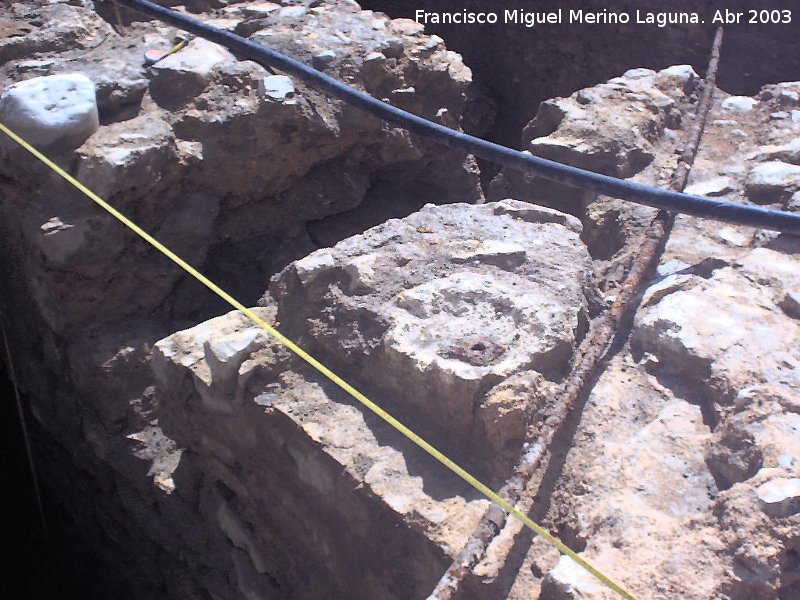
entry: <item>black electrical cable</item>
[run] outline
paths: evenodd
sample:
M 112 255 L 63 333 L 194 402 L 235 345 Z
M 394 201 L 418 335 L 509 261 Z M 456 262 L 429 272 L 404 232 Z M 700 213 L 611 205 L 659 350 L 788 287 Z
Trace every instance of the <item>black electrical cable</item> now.
M 147 0 L 117 0 L 122 4 L 150 15 L 196 35 L 226 47 L 239 58 L 252 60 L 262 65 L 276 68 L 295 76 L 321 90 L 380 118 L 451 148 L 458 149 L 503 166 L 535 175 L 552 181 L 641 204 L 680 213 L 721 221 L 800 235 L 800 214 L 776 210 L 763 207 L 739 204 L 657 188 L 588 171 L 514 150 L 440 125 L 383 102 L 351 87 L 303 63 L 230 32 L 215 27 Z

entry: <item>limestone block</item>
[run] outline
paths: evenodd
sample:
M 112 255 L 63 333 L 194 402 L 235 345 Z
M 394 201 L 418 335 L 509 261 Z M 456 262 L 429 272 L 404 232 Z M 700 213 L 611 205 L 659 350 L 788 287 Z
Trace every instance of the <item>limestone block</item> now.
M 173 152 L 174 144 L 174 135 L 169 126 L 164 121 L 145 115 L 104 127 L 78 151 L 79 160 L 77 170 L 77 178 L 101 196 L 106 196 L 135 188 L 146 190 L 154 186 L 163 176 L 166 165 L 171 159 L 176 162 Z
M 280 572 L 282 584 L 296 595 L 365 598 L 383 597 L 382 589 L 401 588 L 419 598 L 464 543 L 489 503 L 484 499 L 468 499 L 466 488 L 457 482 L 439 486 L 432 495 L 427 483 L 442 476 L 382 422 L 345 399 L 300 360 L 260 333 L 253 337 L 254 325 L 237 310 L 171 336 L 156 344 L 153 361 L 162 399 L 159 421 L 187 451 L 185 455 L 200 457 L 208 480 L 225 482 L 200 500 L 215 527 L 239 553 L 234 559 L 236 576 L 244 598 L 248 589 L 260 589 L 265 582 L 255 574 Z M 235 392 L 218 388 L 209 362 L 226 359 L 234 376 Z M 313 542 L 289 564 L 275 549 L 294 544 L 299 539 Z M 374 579 L 352 588 L 352 568 Z M 172 479 L 175 494 L 184 494 L 181 465 Z M 262 318 L 274 322 L 274 311 L 255 309 Z M 280 361 L 272 360 L 279 351 L 285 357 Z M 227 405 L 225 413 L 213 407 Z
M 779 290 L 771 287 L 783 278 L 794 261 L 774 251 L 759 249 L 743 258 L 739 272 L 731 268 L 720 269 L 708 280 L 695 279 L 695 284 L 689 289 L 674 291 L 645 309 L 637 318 L 631 344 L 637 352 L 655 354 L 662 372 L 680 376 L 682 383 L 695 385 L 710 397 L 724 404 L 729 404 L 732 391 L 758 381 L 779 386 L 789 395 L 796 395 L 792 388 L 800 387 L 800 356 L 796 349 L 796 340 L 800 338 L 800 331 L 796 321 L 783 314 L 777 306 L 780 296 Z
M 363 379 L 378 387 L 398 410 L 412 412 L 430 428 L 445 429 L 447 437 L 462 444 L 474 428 L 486 431 L 486 423 L 475 423 L 475 408 L 487 390 L 515 372 L 534 371 L 553 378 L 564 372 L 585 326 L 586 301 L 582 285 L 588 278 L 588 255 L 577 235 L 581 225 L 571 216 L 509 199 L 497 204 L 429 206 L 403 220 L 393 220 L 295 262 L 274 278 L 270 290 L 277 302 L 280 322 L 298 337 L 307 336 L 349 370 L 357 368 Z M 517 409 L 499 411 L 500 419 L 510 418 L 506 436 L 501 425 L 492 424 L 499 445 L 512 438 L 519 439 Z M 474 440 L 485 452 L 488 443 Z
M 528 150 L 538 156 L 619 177 L 630 177 L 644 168 L 654 159 L 655 151 L 653 144 L 661 131 L 676 124 L 678 118 L 673 98 L 661 89 L 666 81 L 672 81 L 675 77 L 667 74 L 662 77 L 660 87 L 656 83 L 656 73 L 646 69 L 635 69 L 606 83 L 579 91 L 572 96 L 543 102 L 535 119 L 523 130 L 523 138 L 529 140 Z M 614 109 L 609 107 L 624 103 L 624 108 Z
M 201 93 L 208 86 L 217 70 L 226 63 L 236 61 L 235 57 L 222 46 L 197 38 L 181 50 L 156 63 L 149 70 L 151 76 L 150 85 L 150 93 L 155 101 L 167 108 L 174 109 L 184 104 Z
M 100 127 L 94 85 L 86 76 L 79 73 L 71 73 L 34 78 L 11 85 L 0 97 L 0 119 L 18 134 L 36 146 L 65 150 L 77 148 Z M 10 143 L 4 138 L 3 145 Z
M 98 108 L 103 119 L 124 107 L 136 105 L 140 103 L 148 85 L 144 67 L 141 64 L 138 53 L 110 52 L 100 58 L 86 58 L 80 61 L 76 61 L 78 67 L 71 67 L 71 62 L 55 65 L 55 69 L 60 72 L 67 72 L 71 68 L 76 69 L 93 81 L 96 87 Z

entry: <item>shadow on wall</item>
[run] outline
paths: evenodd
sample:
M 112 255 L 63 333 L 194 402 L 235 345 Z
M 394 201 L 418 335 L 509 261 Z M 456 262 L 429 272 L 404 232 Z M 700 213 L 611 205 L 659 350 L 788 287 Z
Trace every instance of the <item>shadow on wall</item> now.
M 1 556 L 6 574 L 4 583 L 5 597 L 29 600 L 51 600 L 55 598 L 80 598 L 84 600 L 131 599 L 123 582 L 115 580 L 115 575 L 81 536 L 79 526 L 68 517 L 58 502 L 46 495 L 43 499 L 48 535 L 44 535 L 28 465 L 26 452 L 13 391 L 4 360 L 0 360 L 0 397 L 5 399 L 0 405 L 0 432 L 2 463 L 0 492 L 6 503 L 3 527 L 5 535 Z M 26 418 L 31 430 L 35 452 L 43 446 L 36 441 L 38 430 L 36 422 L 29 413 Z
M 668 2 L 661 0 L 573 0 L 567 3 L 552 2 L 542 3 L 524 0 L 429 0 L 423 3 L 410 0 L 361 0 L 362 8 L 383 11 L 393 17 L 414 18 L 415 10 L 423 8 L 428 12 L 494 11 L 503 19 L 504 10 L 553 11 L 562 6 L 565 21 L 569 10 L 628 12 L 632 21 L 626 25 L 550 24 L 527 28 L 523 25 L 426 25 L 426 33 L 437 34 L 445 39 L 448 48 L 461 53 L 477 80 L 491 90 L 498 104 L 497 121 L 490 139 L 515 147 L 519 146 L 521 128 L 534 116 L 540 101 L 556 96 L 566 96 L 578 89 L 600 83 L 636 67 L 659 69 L 676 64 L 691 64 L 698 73 L 703 73 L 707 64 L 715 26 L 711 22 L 717 9 L 742 12 L 741 25 L 727 25 L 718 82 L 719 87 L 732 94 L 753 95 L 765 84 L 800 79 L 800 55 L 795 51 L 800 32 L 800 11 L 794 10 L 791 24 L 748 24 L 749 10 L 770 10 L 778 8 L 772 0 L 729 0 L 723 3 L 713 0 L 683 0 Z M 646 12 L 649 6 L 651 11 L 695 11 L 706 23 L 699 25 L 669 25 L 662 28 L 652 25 L 636 24 L 636 11 Z

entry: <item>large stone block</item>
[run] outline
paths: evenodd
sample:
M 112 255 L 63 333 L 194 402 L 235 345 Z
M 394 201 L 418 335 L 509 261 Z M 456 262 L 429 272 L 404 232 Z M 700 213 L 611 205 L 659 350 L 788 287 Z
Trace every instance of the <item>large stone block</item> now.
M 294 262 L 272 281 L 271 292 L 277 301 L 280 321 L 293 334 L 304 339 L 365 384 L 381 390 L 386 405 L 420 423 L 427 431 L 456 448 L 473 445 L 486 451 L 487 440 L 474 440 L 476 409 L 484 404 L 486 392 L 512 374 L 532 370 L 554 380 L 566 374 L 574 348 L 587 328 L 587 303 L 584 286 L 589 283 L 589 256 L 577 234 L 581 225 L 572 217 L 513 200 L 493 204 L 429 206 L 403 220 L 393 220 Z
M 0 97 L 0 120 L 25 139 L 36 146 L 61 150 L 77 148 L 100 127 L 94 85 L 84 74 L 72 73 L 30 79 L 12 85 Z M 2 143 L 7 145 L 9 141 L 4 139 Z

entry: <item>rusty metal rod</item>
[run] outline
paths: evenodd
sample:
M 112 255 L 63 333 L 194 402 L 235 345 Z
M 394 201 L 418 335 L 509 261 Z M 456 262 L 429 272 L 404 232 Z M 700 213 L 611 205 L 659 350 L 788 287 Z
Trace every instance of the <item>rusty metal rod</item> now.
M 636 306 L 643 278 L 657 260 L 674 221 L 674 214 L 661 209 L 645 230 L 640 250 L 631 266 L 612 306 L 595 322 L 577 350 L 573 368 L 558 394 L 560 401 L 553 412 L 543 419 L 538 430 L 530 432 L 533 441 L 524 452 L 511 477 L 498 493 L 512 505 L 519 502 L 530 480 L 539 467 L 554 439 L 570 414 L 586 386 L 598 370 L 625 315 Z M 494 505 L 488 509 L 464 546 L 429 596 L 427 600 L 451 600 L 464 579 L 484 556 L 489 545 L 505 526 L 506 513 Z M 713 98 L 724 30 L 720 26 L 716 31 L 701 95 L 686 145 L 671 179 L 671 188 L 680 192 L 685 189 L 689 174 L 698 150 Z

